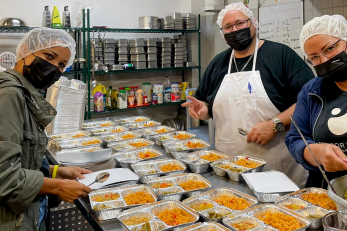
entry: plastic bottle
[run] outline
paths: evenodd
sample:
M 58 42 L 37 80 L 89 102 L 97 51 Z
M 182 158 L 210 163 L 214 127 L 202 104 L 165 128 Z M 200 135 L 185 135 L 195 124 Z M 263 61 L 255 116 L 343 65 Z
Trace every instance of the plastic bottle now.
M 167 87 L 166 89 L 165 87 L 164 96 L 164 102 L 166 103 L 170 103 L 171 101 L 171 88 Z
M 112 90 L 112 94 L 111 98 L 112 104 L 112 108 L 115 109 L 117 108 L 117 101 L 118 91 L 114 90 Z
M 143 104 L 147 104 L 148 103 L 148 99 L 147 95 L 146 90 L 144 90 L 143 99 Z
M 112 86 L 109 86 L 109 89 L 106 94 L 106 110 L 111 110 L 113 109 L 112 104 Z
M 52 14 L 52 27 L 55 28 L 62 28 L 62 25 L 60 16 L 59 11 L 57 6 L 54 6 L 54 8 Z
M 171 83 L 168 76 L 165 76 L 164 82 L 163 83 L 163 87 L 164 89 L 168 87 L 171 87 Z
M 93 94 L 94 96 L 96 92 L 101 92 L 102 94 L 106 94 L 106 90 L 105 86 L 99 83 L 98 84 L 95 88 L 94 87 Z
M 123 109 L 127 108 L 127 99 L 125 90 L 121 90 L 120 89 L 119 94 L 117 98 L 117 106 L 119 109 Z
M 105 94 L 103 94 L 103 108 L 105 112 L 106 110 L 106 101 L 107 95 Z
M 49 27 L 53 26 L 51 24 L 51 14 L 49 10 L 49 6 L 45 6 L 44 8 L 42 22 L 42 27 Z
M 68 6 L 65 6 L 64 9 L 63 14 L 63 18 L 62 22 L 63 22 L 62 24 L 64 28 L 68 28 L 71 27 L 70 12 L 68 10 Z
M 142 89 L 146 92 L 148 103 L 152 102 L 151 101 L 152 91 L 152 84 L 150 83 L 142 83 Z

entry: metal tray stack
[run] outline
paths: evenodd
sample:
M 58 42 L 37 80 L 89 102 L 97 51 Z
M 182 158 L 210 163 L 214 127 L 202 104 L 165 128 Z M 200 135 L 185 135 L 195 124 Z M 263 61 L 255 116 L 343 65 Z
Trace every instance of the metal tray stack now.
M 163 134 L 175 131 L 175 129 L 167 126 L 157 126 L 155 127 L 142 129 L 136 130 L 137 132 L 142 133 L 143 137 L 150 140 L 153 140 L 153 136 L 160 134 Z M 160 133 L 157 131 L 165 131 L 162 129 L 164 129 L 168 132 L 164 132 Z
M 147 183 L 154 191 L 159 199 L 160 200 L 181 200 L 183 194 L 187 197 L 190 197 L 198 195 L 207 190 L 213 185 L 199 174 L 189 173 L 182 173 L 184 174 L 173 175 L 156 178 L 153 179 L 147 182 Z M 185 191 L 180 185 L 180 183 L 184 182 L 192 180 L 196 182 L 201 182 L 205 183 L 206 187 L 204 188 L 193 190 Z M 153 185 L 157 184 L 161 184 L 162 183 L 166 183 L 173 184 L 173 186 L 165 188 L 153 188 Z
M 134 226 L 128 226 L 123 223 L 124 220 L 134 217 L 149 217 L 150 221 L 149 224 L 152 230 L 173 230 L 173 229 L 193 224 L 198 221 L 199 215 L 193 210 L 186 206 L 180 202 L 176 201 L 161 201 L 131 209 L 123 212 L 117 217 L 120 221 L 124 229 L 132 231 L 141 230 L 146 224 L 142 224 Z M 180 209 L 184 211 L 186 217 L 190 218 L 191 222 L 186 223 L 173 226 L 168 225 L 158 218 L 159 214 L 168 209 Z
M 141 138 L 142 136 L 142 134 L 132 131 L 125 131 L 127 132 L 122 132 L 114 134 L 104 135 L 100 136 L 99 138 L 103 140 L 108 144 L 116 142 L 128 140 L 132 139 Z M 123 138 L 126 136 L 135 136 L 132 138 Z
M 111 126 L 107 127 L 99 127 L 88 130 L 95 136 L 103 136 L 111 134 L 116 134 L 123 133 L 129 130 L 129 129 L 123 126 Z
M 178 43 L 182 43 L 183 45 L 183 61 L 185 66 L 187 66 L 188 59 L 188 50 L 187 46 L 188 48 L 187 38 L 185 34 L 181 35 L 178 35 L 177 40 Z M 188 66 L 192 66 L 192 64 L 188 65 Z M 196 66 L 195 64 L 194 66 Z
M 211 166 L 216 174 L 216 175 L 221 176 L 223 176 L 228 175 L 231 180 L 236 181 L 243 181 L 243 177 L 241 175 L 242 173 L 255 172 L 261 172 L 265 165 L 266 165 L 266 161 L 264 160 L 248 156 L 235 156 L 223 160 L 219 160 L 212 163 L 211 162 Z M 232 163 L 240 159 L 247 159 L 251 161 L 255 162 L 259 164 L 259 166 L 255 168 L 249 168 L 237 165 Z M 219 167 L 221 165 L 229 165 L 234 169 L 239 171 L 234 171 L 226 169 Z
M 96 146 L 100 146 L 103 144 L 103 140 L 97 137 L 86 137 L 84 138 L 68 140 L 64 140 L 56 141 L 57 146 L 61 149 L 67 149 L 83 147 Z
M 175 138 L 175 136 L 180 135 L 187 135 L 191 137 L 185 139 L 194 138 L 197 136 L 193 133 L 192 133 L 184 131 L 174 131 L 176 132 L 172 132 L 158 135 L 153 136 L 153 138 L 157 145 L 162 146 L 163 144 L 163 143 L 171 141 L 178 141 L 181 139 Z
M 146 69 L 147 67 L 146 57 L 145 50 L 145 42 L 143 38 L 136 38 L 138 39 L 133 39 L 129 41 L 130 48 L 130 52 L 131 58 L 130 60 L 136 69 Z
M 240 210 L 233 210 L 225 206 L 219 204 L 215 201 L 218 197 L 223 196 L 235 196 L 243 199 L 247 201 L 251 205 L 247 208 L 254 206 L 258 203 L 257 199 L 253 197 L 243 193 L 231 188 L 224 187 L 220 188 L 217 188 L 201 194 L 187 199 L 182 202 L 189 207 L 199 204 L 204 203 L 209 203 L 213 205 L 213 207 L 206 210 L 196 211 L 201 215 L 205 221 L 210 221 L 221 222 L 224 217 L 240 212 Z M 221 214 L 223 218 L 212 219 L 209 214 L 210 212 Z
M 157 55 L 158 51 L 157 47 L 157 43 L 156 39 L 152 38 L 145 40 L 145 50 L 147 58 L 147 67 L 150 68 L 158 68 L 158 61 L 157 63 L 158 58 Z
M 223 219 L 223 224 L 230 229 L 234 231 L 238 230 L 231 226 L 236 223 L 243 222 L 243 221 L 252 223 L 257 227 L 251 230 L 269 230 L 274 231 L 279 230 L 267 224 L 256 218 L 268 212 L 279 212 L 290 216 L 299 222 L 302 227 L 293 231 L 302 231 L 306 230 L 309 226 L 310 222 L 305 217 L 294 212 L 286 208 L 277 206 L 272 204 L 263 204 L 261 205 L 255 206 L 238 213 L 229 216 Z
M 127 168 L 131 169 L 131 164 L 137 163 L 138 162 L 147 160 L 151 160 L 159 158 L 163 155 L 163 153 L 155 149 L 151 148 L 140 148 L 142 149 L 137 149 L 132 151 L 114 154 L 114 157 L 116 161 L 116 166 L 119 166 L 123 168 Z M 148 151 L 156 154 L 157 156 L 150 158 L 141 159 L 140 155 L 142 152 L 146 152 Z
M 115 65 L 116 57 L 116 46 L 115 39 L 113 38 L 105 38 L 104 41 L 105 45 L 104 46 L 104 56 L 105 64 L 108 65 Z
M 88 130 L 100 127 L 105 127 L 114 126 L 117 124 L 110 120 L 100 120 L 102 121 L 86 122 L 83 124 L 83 128 L 84 130 Z
M 162 124 L 161 123 L 156 121 L 150 120 L 144 122 L 140 122 L 128 123 L 124 125 L 124 126 L 131 130 L 135 130 L 147 128 L 153 128 L 158 126 Z
M 200 139 L 194 138 L 190 138 L 192 139 L 188 139 L 177 141 L 164 143 L 163 146 L 165 149 L 167 153 L 172 154 L 174 158 L 177 158 L 185 153 L 194 152 L 192 151 L 207 150 L 210 146 L 210 144 Z M 200 143 L 204 145 L 203 147 L 199 148 L 190 148 L 186 145 L 188 145 L 188 143 Z
M 163 18 L 161 18 L 159 19 L 160 23 L 160 27 L 161 29 L 170 30 L 174 30 L 175 28 L 174 20 L 173 20 L 172 16 L 167 16 Z
M 63 133 L 55 134 L 48 136 L 49 139 L 55 141 L 64 140 L 77 139 L 83 137 L 87 137 L 91 136 L 91 133 L 87 131 L 81 130 L 80 131 L 72 132 Z
M 197 30 L 197 18 L 196 14 L 188 13 L 182 13 L 183 25 L 184 30 Z
M 183 30 L 183 25 L 182 14 L 177 12 L 173 12 L 175 13 L 168 14 L 167 16 L 171 16 L 172 17 L 174 22 L 174 26 L 175 30 Z
M 165 37 L 158 39 L 157 44 L 158 42 L 158 67 L 163 68 L 170 68 L 171 66 L 171 51 L 172 53 L 171 41 L 170 37 Z
M 140 176 L 140 180 L 142 183 L 146 183 L 152 179 L 161 176 L 173 175 L 177 174 L 182 173 L 186 170 L 186 166 L 181 162 L 177 160 L 171 159 L 160 159 L 158 160 L 146 161 L 133 164 L 131 164 L 131 168 L 133 169 L 136 174 Z M 164 172 L 160 170 L 160 166 L 161 167 L 168 164 L 177 165 L 181 167 L 181 169 L 179 170 L 172 171 L 168 172 Z
M 181 228 L 176 229 L 176 231 L 212 231 L 210 230 L 219 231 L 229 231 L 229 229 L 228 229 L 222 225 L 218 223 L 214 222 L 202 222 L 204 223 L 199 222 L 199 223 L 194 224 L 187 227 Z
M 129 194 L 139 192 L 143 192 L 148 194 L 152 197 L 154 201 L 157 201 L 157 197 L 151 188 L 145 185 L 135 185 L 131 186 L 127 186 L 97 190 L 89 193 L 90 204 L 92 208 L 96 214 L 99 220 L 103 220 L 114 219 L 119 215 L 122 210 L 131 208 L 142 205 L 141 204 L 131 205 L 127 205 L 124 199 L 124 197 L 128 196 Z M 119 195 L 119 199 L 102 202 L 96 202 L 91 199 L 95 196 L 108 194 L 113 193 Z
M 334 210 L 330 210 L 311 203 L 302 199 L 301 197 L 303 194 L 312 193 L 310 192 L 322 193 L 327 195 L 327 191 L 323 189 L 319 188 L 306 188 L 300 190 L 293 193 L 288 194 L 277 199 L 275 202 L 278 205 L 285 207 L 289 205 L 296 205 L 301 207 L 301 209 L 294 211 L 293 209 L 293 211 L 306 217 L 310 215 L 318 215 L 321 217 L 319 218 L 307 218 L 310 220 L 310 224 L 309 228 L 312 229 L 316 229 L 322 227 L 322 217 L 328 213 L 336 211 Z
M 184 44 L 180 42 L 178 43 L 172 44 L 172 57 L 171 55 L 173 67 L 183 67 L 183 58 Z
M 210 154 L 218 156 L 219 160 L 225 159 L 229 157 L 229 156 L 221 152 L 213 150 L 206 150 L 204 151 L 198 151 L 181 156 L 177 158 L 188 166 L 193 173 L 197 173 L 206 172 L 209 170 L 210 164 L 213 162 L 203 158 L 201 158 Z
M 144 122 L 150 120 L 150 118 L 142 116 L 134 116 L 130 117 L 118 118 L 114 119 L 114 122 L 118 124 L 123 125 L 130 123 L 140 122 Z
M 117 54 L 118 52 L 116 63 L 117 63 L 122 65 L 130 62 L 129 57 L 128 40 L 126 39 L 119 39 L 118 42 L 118 49 Z
M 130 151 L 146 147 L 149 148 L 153 146 L 154 144 L 154 142 L 153 141 L 141 138 L 137 138 L 137 139 L 126 140 L 124 141 L 112 143 L 108 144 L 107 147 L 113 149 L 113 153 L 124 152 Z M 130 144 L 134 144 L 132 143 L 144 143 L 146 146 L 138 148 L 135 147 Z

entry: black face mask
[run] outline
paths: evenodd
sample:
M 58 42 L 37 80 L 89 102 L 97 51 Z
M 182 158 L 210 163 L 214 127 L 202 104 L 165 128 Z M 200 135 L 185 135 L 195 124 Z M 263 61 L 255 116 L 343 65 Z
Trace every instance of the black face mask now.
M 45 60 L 39 57 L 34 55 L 36 57 L 33 61 L 29 66 L 25 65 L 25 61 L 24 59 L 23 73 L 24 77 L 37 89 L 42 89 L 44 90 L 48 88 L 56 81 L 62 76 L 62 72 L 59 69 L 59 68 Z
M 248 48 L 251 44 L 253 39 L 251 36 L 251 32 L 249 27 L 247 28 L 246 28 L 235 31 L 229 32 L 231 33 L 224 34 L 224 37 L 228 45 L 237 51 L 243 51 Z
M 314 67 L 319 77 L 326 78 L 330 79 L 336 82 L 340 82 L 345 81 L 347 80 L 347 55 L 344 51 L 327 61 Z

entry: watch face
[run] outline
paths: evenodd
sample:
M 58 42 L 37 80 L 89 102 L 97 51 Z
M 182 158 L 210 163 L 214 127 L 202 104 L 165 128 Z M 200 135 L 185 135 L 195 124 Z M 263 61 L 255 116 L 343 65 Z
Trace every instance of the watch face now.
M 275 127 L 276 131 L 279 133 L 281 133 L 285 131 L 285 125 L 282 123 L 277 123 Z

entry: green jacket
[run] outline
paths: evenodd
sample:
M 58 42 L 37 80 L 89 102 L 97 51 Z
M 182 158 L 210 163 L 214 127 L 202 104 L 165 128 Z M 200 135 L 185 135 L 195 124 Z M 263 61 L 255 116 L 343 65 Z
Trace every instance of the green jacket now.
M 53 119 L 57 112 L 28 81 L 18 72 L 7 68 L 6 72 L 0 73 L 0 227 L 1 231 L 23 230 L 28 231 L 35 230 L 39 230 L 38 224 L 39 218 L 39 199 L 38 194 L 43 184 L 44 177 L 40 169 L 46 147 L 47 139 L 44 129 Z

